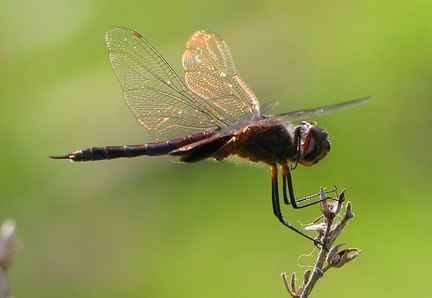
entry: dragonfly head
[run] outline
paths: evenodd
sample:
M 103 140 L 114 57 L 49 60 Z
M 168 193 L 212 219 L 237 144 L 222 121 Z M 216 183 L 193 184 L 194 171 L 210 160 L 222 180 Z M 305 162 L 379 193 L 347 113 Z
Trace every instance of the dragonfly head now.
M 298 162 L 304 166 L 312 166 L 325 157 L 331 146 L 329 141 L 327 132 L 317 127 L 315 122 L 310 122 L 302 121 L 297 127 L 299 134 L 299 141 L 298 145 L 299 153 L 299 158 Z

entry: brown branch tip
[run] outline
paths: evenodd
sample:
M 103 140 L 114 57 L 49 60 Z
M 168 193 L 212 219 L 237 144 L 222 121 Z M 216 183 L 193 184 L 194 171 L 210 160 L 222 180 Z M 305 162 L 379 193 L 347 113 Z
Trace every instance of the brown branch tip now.
M 347 202 L 345 212 L 339 222 L 335 222 L 335 219 L 340 217 L 339 214 L 341 212 L 345 198 L 345 188 L 339 195 L 335 188 L 336 197 L 332 203 L 328 203 L 326 199 L 334 199 L 327 196 L 324 188 L 321 188 L 320 193 L 321 208 L 322 214 L 319 218 L 325 221 L 322 223 L 315 223 L 319 220 L 315 220 L 312 225 L 305 229 L 319 232 L 316 241 L 324 244 L 320 250 L 313 269 L 305 272 L 301 286 L 296 289 L 296 284 L 297 278 L 295 273 L 292 274 L 289 282 L 286 273 L 281 274 L 287 292 L 293 297 L 309 297 L 315 285 L 325 274 L 331 268 L 340 268 L 353 260 L 360 255 L 361 250 L 357 248 L 350 248 L 339 250 L 345 243 L 334 245 L 335 241 L 342 232 L 350 219 L 354 217 L 352 210 L 352 206 L 351 202 Z

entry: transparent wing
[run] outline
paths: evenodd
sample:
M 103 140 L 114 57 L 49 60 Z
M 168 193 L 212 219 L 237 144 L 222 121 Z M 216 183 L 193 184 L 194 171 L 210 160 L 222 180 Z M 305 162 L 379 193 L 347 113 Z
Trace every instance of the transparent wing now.
M 165 141 L 199 133 L 207 130 L 223 128 L 227 126 L 226 122 L 219 120 L 222 118 L 219 111 L 188 89 L 161 55 L 137 32 L 123 28 L 113 28 L 106 33 L 106 41 L 110 54 L 110 62 L 123 90 L 125 99 L 130 109 L 138 120 L 150 133 L 156 141 Z
M 192 35 L 187 43 L 186 49 L 182 60 L 185 71 L 185 81 L 188 88 L 201 97 L 215 106 L 228 123 L 236 122 L 240 118 L 247 114 L 259 114 L 260 108 L 258 100 L 253 92 L 237 74 L 230 51 L 224 40 L 219 35 L 204 31 L 197 31 Z
M 333 105 L 325 106 L 320 108 L 314 109 L 306 110 L 291 112 L 279 115 L 274 117 L 276 119 L 280 121 L 287 120 L 291 122 L 300 120 L 304 120 L 310 118 L 327 114 L 332 112 L 350 108 L 356 105 L 367 102 L 373 98 L 372 96 L 359 99 L 341 103 Z

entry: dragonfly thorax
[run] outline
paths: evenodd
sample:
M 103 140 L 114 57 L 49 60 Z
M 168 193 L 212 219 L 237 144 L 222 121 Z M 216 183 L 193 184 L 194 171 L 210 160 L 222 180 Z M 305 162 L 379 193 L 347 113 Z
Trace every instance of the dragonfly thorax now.
M 280 124 L 269 126 L 265 125 L 249 126 L 236 136 L 235 143 L 235 154 L 254 162 L 263 162 L 270 165 L 285 163 L 286 161 L 295 162 L 295 156 L 296 152 L 294 139 L 292 134 L 285 125 Z

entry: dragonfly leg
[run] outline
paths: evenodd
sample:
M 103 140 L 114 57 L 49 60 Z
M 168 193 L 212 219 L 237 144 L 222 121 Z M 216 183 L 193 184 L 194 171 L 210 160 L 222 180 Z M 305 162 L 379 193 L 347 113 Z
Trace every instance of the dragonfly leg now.
M 279 198 L 278 179 L 278 170 L 277 165 L 273 165 L 272 168 L 271 174 L 272 188 L 272 199 L 273 211 L 275 215 L 279 220 L 279 221 L 287 227 L 299 234 L 311 240 L 316 244 L 322 245 L 323 247 L 323 244 L 310 236 L 301 231 L 291 224 L 284 219 L 281 211 Z M 286 191 L 284 191 L 284 201 L 286 196 Z
M 325 200 L 330 199 L 334 200 L 336 199 L 330 196 L 321 197 L 321 193 L 313 194 L 303 198 L 297 199 L 295 198 L 290 170 L 287 164 L 283 164 L 282 167 L 283 190 L 284 200 L 285 204 L 294 206 L 292 208 L 298 209 L 310 206 L 321 202 Z M 302 205 L 297 204 L 306 201 L 316 197 L 320 197 L 319 199 Z M 336 188 L 325 192 L 325 194 L 336 192 Z

